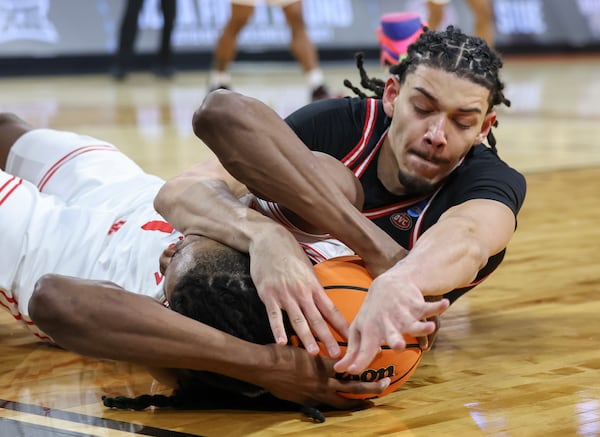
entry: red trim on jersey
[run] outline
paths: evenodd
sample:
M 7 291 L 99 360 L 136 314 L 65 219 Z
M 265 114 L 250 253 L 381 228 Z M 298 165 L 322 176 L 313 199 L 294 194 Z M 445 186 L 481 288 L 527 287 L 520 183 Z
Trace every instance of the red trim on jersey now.
M 423 209 L 411 233 L 411 236 L 409 242 L 409 251 L 413 247 L 419 237 L 423 219 L 427 211 L 433 200 L 438 194 L 444 186 L 446 182 L 444 182 L 435 192 L 431 197 L 427 203 L 427 204 Z M 458 167 L 464 162 L 465 156 L 459 160 L 453 171 Z
M 55 343 L 53 339 L 51 337 L 37 333 L 32 334 L 42 340 L 52 343 Z
M 387 128 L 385 132 L 384 132 L 374 148 L 358 167 L 354 171 L 355 176 L 358 178 L 362 177 L 367 168 L 373 160 L 376 154 L 380 148 L 384 141 L 387 136 L 388 129 Z
M 14 184 L 14 186 L 8 190 L 8 192 L 1 198 L 0 199 L 0 205 L 2 205 L 11 195 L 22 183 L 22 179 L 18 178 L 14 175 L 12 178 L 8 180 L 5 184 L 0 187 L 0 194 L 7 188 L 9 188 L 11 184 Z
M 29 326 L 35 326 L 33 322 L 29 319 L 24 319 L 22 315 L 18 309 L 18 303 L 17 299 L 13 296 L 7 296 L 8 291 L 0 288 L 0 295 L 5 299 L 7 303 L 0 300 L 0 305 L 6 308 L 9 312 L 16 320 L 24 323 Z
M 140 227 L 142 228 L 140 229 L 151 231 L 158 231 L 166 233 L 172 233 L 174 230 L 173 226 L 168 223 L 164 221 L 155 220 L 153 221 L 148 222 Z
M 358 143 L 354 147 L 345 157 L 341 159 L 341 162 L 348 167 L 350 167 L 354 164 L 366 147 L 372 135 L 374 128 L 376 118 L 377 120 L 378 106 L 378 100 L 374 99 L 367 99 L 365 122 L 364 122 L 362 135 Z
M 279 223 L 294 233 L 311 237 L 324 238 L 330 238 L 330 234 L 326 233 L 322 234 L 315 234 L 307 232 L 301 229 L 294 224 L 289 219 L 281 209 L 281 206 L 277 203 L 271 201 L 267 201 L 263 199 L 257 199 L 252 202 L 253 207 L 252 208 L 264 215 L 271 214 L 267 216 Z
M 409 241 L 409 251 L 413 247 L 419 237 L 421 233 L 420 231 L 422 226 L 423 219 L 431 204 L 433 200 L 441 190 L 445 184 L 442 184 L 435 192 L 431 197 L 421 212 L 419 217 L 416 222 L 414 227 L 411 233 Z
M 301 246 L 308 258 L 312 260 L 313 262 L 318 263 L 325 261 L 327 259 L 326 255 L 318 251 L 313 247 L 309 244 L 301 242 L 298 242 L 300 246 Z
M 0 305 L 2 306 L 11 312 L 12 315 L 12 308 L 5 304 L 4 302 L 0 301 Z
M 16 303 L 16 299 L 14 297 L 10 297 L 6 294 L 7 292 L 7 291 L 3 289 L 0 289 L 0 294 L 2 294 L 6 300 L 7 302 L 12 303 Z M 1 301 L 0 304 L 2 303 Z
M 383 216 L 388 215 L 400 209 L 402 209 L 422 201 L 423 200 L 430 196 L 426 195 L 417 198 L 413 198 L 403 201 L 382 207 L 365 210 L 363 211 L 363 215 L 372 220 L 379 218 Z
M 89 152 L 98 151 L 119 151 L 115 147 L 107 144 L 102 145 L 98 145 L 86 146 L 75 149 L 70 152 L 61 158 L 53 164 L 40 180 L 38 184 L 38 188 L 40 192 L 43 191 L 44 187 L 60 168 L 65 164 L 75 158 L 81 155 Z
M 280 209 L 279 205 L 273 202 L 269 201 L 264 201 L 265 206 L 267 207 L 271 214 L 271 216 L 282 224 L 289 228 L 295 229 L 295 227 L 287 218 Z

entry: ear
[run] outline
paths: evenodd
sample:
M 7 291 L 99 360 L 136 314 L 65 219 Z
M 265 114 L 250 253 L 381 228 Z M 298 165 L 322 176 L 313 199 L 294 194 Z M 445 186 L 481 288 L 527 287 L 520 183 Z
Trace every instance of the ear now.
M 476 136 L 474 144 L 479 144 L 483 142 L 487 137 L 491 129 L 496 121 L 497 117 L 496 113 L 492 111 L 485 116 L 481 129 L 478 135 Z
M 394 109 L 396 99 L 399 94 L 401 85 L 397 78 L 392 76 L 387 79 L 384 90 L 383 96 L 382 98 L 384 111 L 388 117 L 392 117 Z
M 175 244 L 171 244 L 166 248 L 160 256 L 159 260 L 160 272 L 164 275 L 169 264 L 172 258 L 176 251 L 176 246 Z

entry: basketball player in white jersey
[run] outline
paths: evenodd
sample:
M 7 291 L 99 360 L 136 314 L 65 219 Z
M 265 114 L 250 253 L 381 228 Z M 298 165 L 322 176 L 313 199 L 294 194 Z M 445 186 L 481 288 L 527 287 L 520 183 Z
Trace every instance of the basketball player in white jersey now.
M 333 360 L 324 362 L 299 348 L 258 345 L 240 340 L 176 313 L 165 306 L 164 290 L 171 276 L 179 276 L 193 260 L 194 234 L 200 232 L 186 224 L 186 216 L 175 208 L 163 217 L 153 207 L 154 197 L 164 183 L 160 178 L 145 173 L 113 145 L 91 137 L 47 129 L 33 129 L 14 115 L 0 114 L 0 214 L 2 250 L 0 256 L 0 303 L 39 338 L 50 341 L 75 352 L 94 357 L 127 361 L 151 367 L 183 368 L 215 372 L 263 387 L 277 397 L 298 403 L 317 402 L 340 408 L 352 408 L 360 404 L 337 395 L 339 391 L 363 393 L 383 391 L 388 382 L 343 384 L 334 378 Z M 303 251 L 291 234 L 271 218 L 254 211 L 251 218 L 260 224 L 270 223 L 272 232 L 250 237 L 248 252 L 268 252 L 275 244 L 293 251 Z M 325 257 L 349 253 L 346 246 L 325 244 L 315 250 Z M 287 264 L 273 253 L 270 263 L 281 268 L 302 268 Z M 274 219 L 279 212 L 276 205 L 255 201 L 271 209 Z M 228 208 L 215 202 L 206 207 Z M 238 249 L 245 244 L 238 241 L 233 247 Z M 243 224 L 250 233 L 253 225 Z M 312 266 L 306 257 L 305 269 Z M 235 190 L 243 194 L 241 184 Z

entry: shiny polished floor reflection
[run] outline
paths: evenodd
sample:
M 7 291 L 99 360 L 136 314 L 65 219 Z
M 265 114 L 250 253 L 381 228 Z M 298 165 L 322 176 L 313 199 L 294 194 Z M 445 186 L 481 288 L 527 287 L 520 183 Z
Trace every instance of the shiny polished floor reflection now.
M 0 435 L 95 435 L 99 436 L 150 435 L 261 436 L 290 435 L 395 435 L 600 436 L 600 327 L 598 323 L 600 276 L 600 138 L 600 59 L 588 58 L 507 59 L 504 77 L 512 107 L 500 111 L 497 135 L 500 156 L 527 174 L 529 187 L 528 197 L 504 264 L 492 277 L 457 302 L 444 316 L 436 348 L 425 356 L 412 378 L 395 393 L 377 401 L 375 407 L 365 411 L 328 413 L 326 423 L 316 425 L 305 420 L 296 412 L 265 412 L 230 410 L 176 411 L 158 409 L 139 412 L 105 410 L 100 400 L 102 395 L 168 393 L 137 366 L 94 360 L 34 342 L 7 313 L 0 311 Z M 0 82 L 0 111 L 14 111 L 35 125 L 74 130 L 107 139 L 118 145 L 148 171 L 167 177 L 211 154 L 193 135 L 190 116 L 205 95 L 206 74 L 197 72 L 180 74 L 172 81 L 159 81 L 149 74 L 132 75 L 125 83 L 115 83 L 105 76 L 4 79 Z M 234 74 L 238 91 L 263 99 L 283 116 L 308 101 L 308 94 L 296 65 L 239 65 Z M 359 81 L 352 63 L 327 66 L 326 77 L 331 86 L 340 92 L 343 78 Z M 380 66 L 371 64 L 369 74 L 383 76 Z

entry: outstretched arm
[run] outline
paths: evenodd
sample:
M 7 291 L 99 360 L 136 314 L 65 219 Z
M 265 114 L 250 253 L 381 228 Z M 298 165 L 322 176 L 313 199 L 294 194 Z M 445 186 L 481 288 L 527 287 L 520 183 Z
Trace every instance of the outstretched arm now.
M 149 367 L 182 368 L 210 371 L 246 381 L 269 390 L 275 396 L 301 404 L 323 403 L 340 408 L 352 408 L 361 404 L 337 395 L 338 391 L 365 393 L 381 393 L 389 381 L 374 383 L 349 383 L 335 380 L 332 360 L 312 356 L 300 348 L 253 344 L 229 335 L 170 310 L 148 297 L 129 292 L 109 282 L 91 281 L 56 275 L 46 275 L 38 281 L 29 306 L 30 315 L 35 324 L 54 339 L 57 344 L 77 353 L 98 358 L 127 361 Z
M 330 183 L 327 173 L 321 172 L 317 161 L 311 152 L 279 116 L 266 105 L 255 99 L 221 89 L 210 94 L 193 116 L 193 125 L 195 134 L 207 144 L 231 174 L 259 196 L 268 198 L 281 204 L 301 216 L 317 228 L 329 233 L 345 243 L 364 259 L 371 273 L 376 275 L 384 271 L 405 255 L 406 251 L 351 204 L 336 185 Z
M 385 343 L 396 349 L 402 349 L 405 345 L 402 333 L 421 336 L 431 333 L 435 328 L 434 322 L 421 322 L 432 315 L 423 302 L 423 296 L 441 296 L 449 291 L 467 286 L 475 279 L 477 274 L 485 265 L 490 257 L 498 253 L 507 246 L 514 232 L 515 226 L 515 215 L 506 205 L 494 200 L 478 199 L 468 201 L 450 209 L 440 217 L 439 221 L 425 232 L 417 241 L 408 256 L 374 280 L 366 299 L 350 329 L 349 344 L 346 355 L 334 367 L 339 371 L 358 372 L 370 363 L 381 344 Z M 448 301 L 444 299 L 436 303 L 440 312 L 447 308 Z

